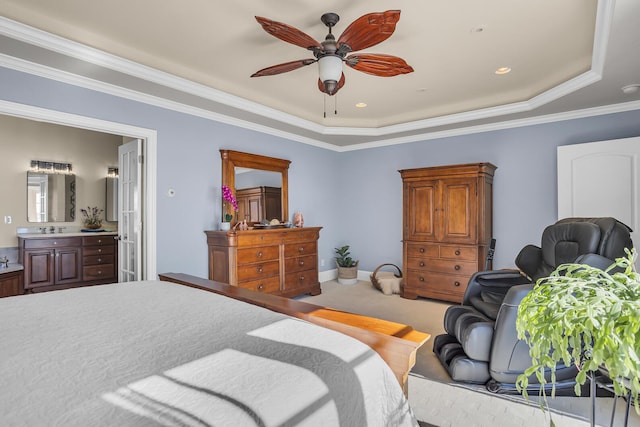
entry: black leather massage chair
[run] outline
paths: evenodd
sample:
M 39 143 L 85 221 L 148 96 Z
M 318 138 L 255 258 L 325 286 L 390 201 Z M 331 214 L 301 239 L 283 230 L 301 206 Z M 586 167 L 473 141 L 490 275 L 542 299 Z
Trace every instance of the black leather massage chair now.
M 624 249 L 633 247 L 630 235 L 631 229 L 614 218 L 567 218 L 547 227 L 543 232 L 541 246 L 527 245 L 518 254 L 515 263 L 519 270 L 513 269 L 477 272 L 471 277 L 461 305 L 448 307 L 443 320 L 446 334 L 436 336 L 433 350 L 454 381 L 479 384 L 485 384 L 490 391 L 506 393 L 516 392 L 514 384 L 518 376 L 531 365 L 528 345 L 517 338 L 516 320 L 519 303 L 532 288 L 539 278 L 546 277 L 561 264 L 574 262 L 587 264 L 603 269 L 611 265 L 617 258 L 626 256 Z M 572 389 L 574 384 L 569 380 L 576 376 L 575 366 L 559 366 L 556 371 L 557 383 L 561 389 L 564 381 L 567 389 Z M 536 390 L 537 379 L 533 376 L 530 380 L 530 390 Z

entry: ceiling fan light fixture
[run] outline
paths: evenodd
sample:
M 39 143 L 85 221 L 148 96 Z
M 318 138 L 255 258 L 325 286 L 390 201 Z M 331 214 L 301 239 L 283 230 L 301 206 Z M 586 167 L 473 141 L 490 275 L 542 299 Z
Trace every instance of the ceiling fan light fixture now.
M 342 75 L 342 58 L 336 55 L 327 55 L 322 57 L 318 61 L 319 73 L 319 77 L 322 82 L 327 86 L 327 82 L 334 81 L 336 86 Z

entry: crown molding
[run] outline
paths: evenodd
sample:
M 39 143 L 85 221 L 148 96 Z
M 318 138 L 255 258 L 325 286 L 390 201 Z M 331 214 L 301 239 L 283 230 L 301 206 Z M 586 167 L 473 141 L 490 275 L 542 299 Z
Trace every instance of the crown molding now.
M 600 107 L 565 113 L 473 126 L 464 126 L 465 122 L 530 111 L 601 80 L 607 43 L 611 29 L 615 0 L 600 0 L 598 4 L 591 70 L 527 100 L 510 104 L 376 128 L 350 127 L 327 127 L 283 112 L 107 53 L 0 16 L 0 34 L 69 57 L 165 87 L 187 95 L 221 104 L 291 126 L 319 136 L 314 138 L 244 119 L 146 93 L 108 83 L 22 59 L 0 54 L 0 65 L 9 68 L 53 80 L 188 114 L 333 151 L 349 151 L 487 131 L 517 127 L 608 113 L 617 106 Z M 327 142 L 323 136 L 340 136 L 369 137 L 371 141 L 345 146 L 340 146 Z M 457 129 L 438 131 L 433 128 L 461 124 Z M 408 132 L 415 134 L 403 137 L 393 136 Z

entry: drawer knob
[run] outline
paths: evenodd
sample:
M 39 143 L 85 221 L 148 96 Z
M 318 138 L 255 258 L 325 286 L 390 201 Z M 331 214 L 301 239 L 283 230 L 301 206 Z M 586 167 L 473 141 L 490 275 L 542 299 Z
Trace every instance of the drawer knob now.
M 419 265 L 421 266 L 419 267 L 424 267 L 426 265 L 424 261 L 421 261 Z
M 98 275 L 102 275 L 102 271 L 100 269 L 98 272 Z
M 424 282 L 425 281 L 424 277 L 421 276 L 419 279 L 420 282 Z
M 455 251 L 455 255 L 458 256 L 462 253 L 461 252 L 459 249 Z
M 57 241 L 54 241 L 53 244 L 56 245 L 57 245 Z
M 264 289 L 264 285 L 262 283 L 258 285 L 257 288 L 258 290 L 262 291 Z
M 98 239 L 98 243 L 102 243 L 102 240 L 100 239 Z
M 299 247 L 298 250 L 299 253 L 303 253 L 304 251 L 304 247 Z
M 100 258 L 99 257 L 98 262 L 102 262 L 102 259 Z
M 424 253 L 425 252 L 425 248 L 420 248 L 419 251 L 420 253 Z
M 454 286 L 458 287 L 462 284 L 458 281 L 456 281 L 455 283 L 454 281 Z
M 261 266 L 257 268 L 257 272 L 260 273 L 264 272 L 263 271 L 263 267 Z
M 261 258 L 263 255 L 263 254 L 260 250 L 256 255 L 257 258 Z
M 304 260 L 301 260 L 298 262 L 299 266 L 304 266 Z
M 102 251 L 102 249 L 98 249 L 98 252 L 101 253 Z
M 306 277 L 302 275 L 300 276 L 299 277 L 299 281 L 302 282 L 303 282 L 305 278 Z
M 459 265 L 455 265 L 454 269 L 457 271 L 460 270 L 461 266 Z

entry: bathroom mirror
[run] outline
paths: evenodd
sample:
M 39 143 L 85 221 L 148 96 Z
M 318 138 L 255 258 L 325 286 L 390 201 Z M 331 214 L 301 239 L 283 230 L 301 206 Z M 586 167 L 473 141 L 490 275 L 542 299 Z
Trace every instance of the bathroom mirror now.
M 222 184 L 234 190 L 234 193 L 238 199 L 238 191 L 242 190 L 239 195 L 244 199 L 243 193 L 258 192 L 262 194 L 263 211 L 268 219 L 276 218 L 282 221 L 288 221 L 288 169 L 291 161 L 271 157 L 229 150 L 220 150 L 222 162 Z M 234 222 L 248 218 L 248 222 L 260 222 L 251 220 L 258 217 L 247 216 L 252 209 L 248 204 L 246 208 L 239 206 L 238 216 L 231 206 L 223 206 L 227 211 L 221 214 L 229 213 L 234 215 Z M 256 198 L 247 197 L 247 203 Z M 238 200 L 240 205 L 244 200 Z M 274 192 L 279 193 L 274 196 Z
M 71 174 L 61 174 L 29 171 L 27 174 L 27 221 L 39 223 L 48 222 L 71 222 L 75 221 L 75 212 L 76 208 L 75 203 L 76 192 L 75 183 L 75 175 Z

